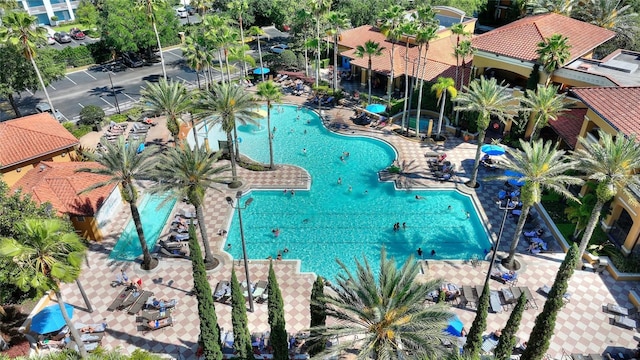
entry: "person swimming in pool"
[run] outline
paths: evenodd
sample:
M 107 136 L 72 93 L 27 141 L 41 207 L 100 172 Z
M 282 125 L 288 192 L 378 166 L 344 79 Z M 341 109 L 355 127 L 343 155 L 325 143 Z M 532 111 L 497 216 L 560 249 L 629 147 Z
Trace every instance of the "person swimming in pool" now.
M 419 195 L 415 195 L 415 199 L 418 200 L 424 200 L 424 197 Z
M 421 248 L 420 246 L 417 250 L 417 252 L 418 256 L 422 257 L 423 253 L 422 249 Z
M 338 186 L 339 185 L 342 185 L 342 180 L 340 176 L 337 181 Z

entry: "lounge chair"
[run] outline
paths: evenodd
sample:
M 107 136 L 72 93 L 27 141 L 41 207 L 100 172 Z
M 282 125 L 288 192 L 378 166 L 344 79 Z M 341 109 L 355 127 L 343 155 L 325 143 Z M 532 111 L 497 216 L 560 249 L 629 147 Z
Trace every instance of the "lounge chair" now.
M 495 348 L 497 347 L 499 340 L 500 339 L 493 334 L 495 333 L 492 333 L 485 337 L 482 344 L 481 349 L 483 353 L 492 353 Z
M 604 307 L 605 311 L 606 311 L 613 314 L 625 316 L 629 316 L 633 315 L 637 313 L 637 309 L 634 307 L 630 308 L 626 308 L 618 305 L 616 304 L 609 303 Z
M 92 352 L 96 350 L 100 345 L 100 342 L 91 342 L 87 343 L 84 343 L 84 347 L 87 352 Z M 74 341 L 71 341 L 64 346 L 66 347 L 64 348 L 73 350 L 77 352 L 79 351 L 79 349 L 77 345 Z
M 133 289 L 129 287 L 125 287 L 114 300 L 111 305 L 106 309 L 109 311 L 113 311 L 117 309 L 123 304 L 124 300 L 128 298 L 129 296 L 133 291 Z
M 227 281 L 220 281 L 216 286 L 213 296 L 215 301 L 223 302 L 230 296 L 231 290 L 230 283 Z
M 104 323 L 86 324 L 77 322 L 73 325 L 77 330 L 83 333 L 98 333 L 103 332 L 107 329 L 107 325 L 108 324 Z
M 258 299 L 262 297 L 266 292 L 268 284 L 268 282 L 264 280 L 259 280 L 261 281 L 258 281 L 254 290 L 253 295 L 254 299 Z
M 502 303 L 499 296 L 499 292 L 497 291 L 491 291 L 490 296 L 490 304 L 491 310 L 495 313 L 502 313 Z
M 478 302 L 478 297 L 471 286 L 462 286 L 462 292 L 464 299 L 465 297 L 466 304 L 468 304 L 472 307 L 476 307 Z
M 613 324 L 619 326 L 630 329 L 634 329 L 634 330 L 638 327 L 637 322 L 637 321 L 626 316 L 622 316 L 618 315 L 613 318 Z
M 548 296 L 552 288 L 545 284 L 537 290 L 545 296 Z M 571 294 L 572 293 L 566 292 L 563 295 L 563 301 L 568 302 L 570 302 Z
M 151 321 L 160 320 L 171 316 L 173 309 L 166 309 L 165 311 L 155 310 L 143 310 L 140 315 L 140 318 L 147 322 Z
M 153 292 L 147 291 L 143 291 L 141 295 L 137 298 L 131 306 L 128 311 L 129 314 L 133 315 L 138 313 L 143 307 L 147 301 L 152 295 L 153 297 Z
M 158 249 L 158 254 L 165 257 L 172 258 L 190 259 L 190 256 L 186 255 L 184 252 L 180 251 L 180 248 L 169 248 L 162 246 Z
M 174 241 L 185 241 L 189 239 L 189 234 L 187 233 L 180 233 L 172 232 L 170 236 L 170 239 Z
M 527 308 L 539 309 L 536 301 L 528 287 L 517 287 L 517 288 L 521 293 L 525 294 L 525 296 L 527 300 Z
M 165 318 L 146 322 L 143 323 L 145 330 L 152 331 L 166 327 L 171 326 L 173 326 L 173 321 L 171 316 Z

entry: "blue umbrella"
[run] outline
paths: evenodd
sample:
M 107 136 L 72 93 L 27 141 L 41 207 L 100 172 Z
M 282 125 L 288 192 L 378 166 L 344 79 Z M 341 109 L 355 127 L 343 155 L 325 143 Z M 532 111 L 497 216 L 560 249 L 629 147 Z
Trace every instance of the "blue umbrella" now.
M 253 70 L 253 74 L 258 75 L 264 74 L 268 74 L 270 71 L 270 69 L 268 68 L 260 67 Z
M 45 334 L 60 330 L 60 329 L 66 325 L 65 321 L 62 315 L 59 305 L 55 304 L 44 308 L 33 317 L 31 323 L 30 330 L 39 334 Z M 65 303 L 65 308 L 70 318 L 72 318 L 74 308 L 70 305 Z
M 382 113 L 385 111 L 386 111 L 386 106 L 382 104 L 369 104 L 365 109 L 370 112 L 373 113 L 377 114 Z
M 524 176 L 524 175 L 518 172 L 509 170 L 506 170 L 504 174 L 505 176 L 509 177 L 520 178 Z M 510 179 L 509 178 L 508 183 L 515 186 L 523 186 L 525 183 L 525 181 L 520 179 Z
M 493 156 L 497 156 L 504 155 L 506 150 L 502 147 L 498 145 L 490 144 L 486 144 L 481 147 L 481 151 L 488 155 Z
M 446 332 L 454 336 L 459 337 L 462 335 L 463 324 L 459 318 L 455 315 L 449 320 L 448 325 L 444 332 Z

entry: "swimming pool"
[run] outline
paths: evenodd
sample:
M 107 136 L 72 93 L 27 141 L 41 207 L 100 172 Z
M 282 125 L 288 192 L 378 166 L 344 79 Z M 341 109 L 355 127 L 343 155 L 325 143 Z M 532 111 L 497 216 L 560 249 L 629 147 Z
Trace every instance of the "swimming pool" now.
M 282 254 L 284 259 L 301 259 L 301 271 L 313 272 L 333 279 L 340 269 L 334 259 L 340 259 L 354 269 L 353 257 L 361 260 L 365 256 L 377 272 L 380 250 L 383 246 L 401 263 L 419 247 L 423 249 L 425 258 L 430 257 L 430 251 L 435 249 L 437 259 L 467 259 L 474 255 L 483 256 L 484 250 L 490 247 L 487 234 L 469 197 L 451 190 L 396 191 L 392 183 L 380 183 L 376 172 L 389 166 L 396 157 L 395 151 L 387 143 L 371 138 L 338 135 L 325 129 L 315 112 L 285 105 L 272 108 L 272 124 L 276 129 L 273 140 L 275 162 L 298 165 L 306 169 L 312 178 L 310 191 L 296 191 L 294 195 L 281 191 L 254 191 L 249 195 L 255 199 L 243 213 L 243 223 L 249 258 L 262 259 L 275 256 L 286 247 L 290 252 Z M 266 124 L 259 127 L 247 125 L 238 127 L 241 152 L 256 160 L 267 163 L 269 154 Z M 239 229 L 236 215 L 229 226 L 228 242 L 233 245 L 229 251 L 234 258 L 242 258 Z M 392 225 L 406 223 L 406 228 L 395 232 Z M 276 238 L 270 230 L 280 228 L 280 235 Z M 425 200 L 416 200 L 415 195 L 423 196 Z M 220 134 L 211 134 L 211 139 L 218 138 Z M 467 220 L 466 211 L 472 215 Z
M 141 219 L 146 242 L 150 252 L 154 248 L 157 241 L 177 200 L 175 198 L 169 199 L 163 203 L 165 197 L 160 195 L 144 194 L 138 207 Z M 142 254 L 140 241 L 132 218 L 126 226 L 113 249 L 109 257 L 110 259 L 132 261 Z

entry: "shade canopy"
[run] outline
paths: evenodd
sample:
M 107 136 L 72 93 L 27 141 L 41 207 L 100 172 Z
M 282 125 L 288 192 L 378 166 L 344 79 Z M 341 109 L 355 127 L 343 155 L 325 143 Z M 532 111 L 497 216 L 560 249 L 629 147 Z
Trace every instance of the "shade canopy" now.
M 506 170 L 504 174 L 504 175 L 508 177 L 512 177 L 513 178 L 508 180 L 508 183 L 515 186 L 523 186 L 525 183 L 525 181 L 521 179 L 517 179 L 523 177 L 524 175 L 518 172 L 510 170 Z
M 460 319 L 459 320 L 458 316 L 455 315 L 449 320 L 447 328 L 446 327 L 445 332 L 454 336 L 459 337 L 462 335 L 462 330 L 464 326 Z
M 58 304 L 54 304 L 44 308 L 33 317 L 31 323 L 30 330 L 39 334 L 45 334 L 57 331 L 66 325 L 65 321 L 62 315 L 61 310 Z M 72 318 L 74 308 L 70 305 L 65 303 L 65 308 L 70 318 Z
M 481 147 L 481 151 L 488 155 L 493 156 L 497 156 L 505 154 L 505 150 L 502 146 L 491 144 L 486 144 Z
M 371 104 L 365 107 L 366 110 L 373 113 L 378 114 L 382 113 L 386 110 L 386 106 L 382 104 Z
M 270 71 L 270 69 L 268 68 L 260 67 L 253 70 L 253 74 L 258 75 L 264 74 L 268 74 Z

